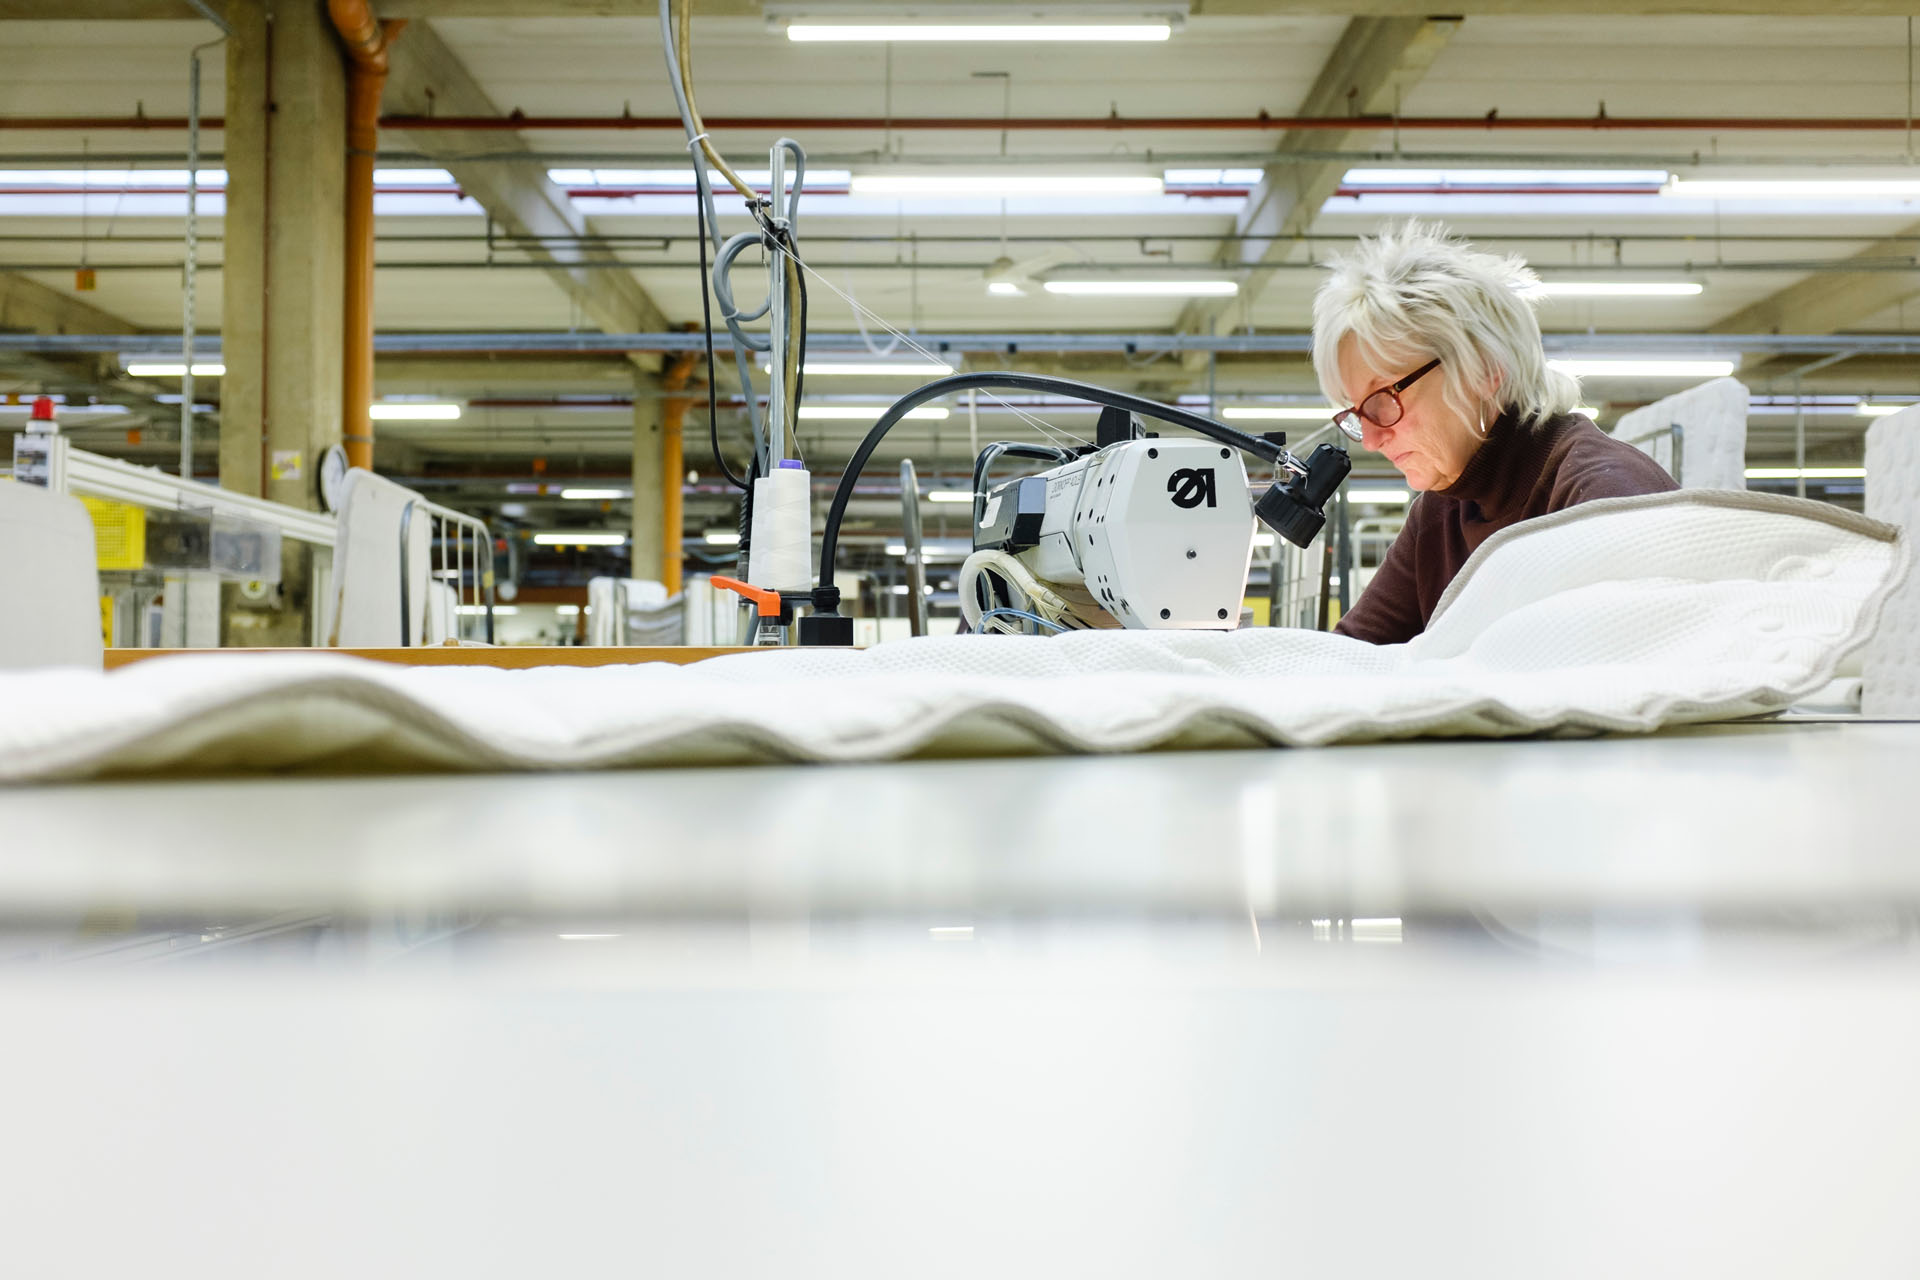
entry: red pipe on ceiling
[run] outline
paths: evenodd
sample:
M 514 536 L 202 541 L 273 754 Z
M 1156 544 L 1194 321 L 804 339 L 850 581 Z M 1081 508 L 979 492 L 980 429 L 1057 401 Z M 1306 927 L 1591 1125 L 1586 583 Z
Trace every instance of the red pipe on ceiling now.
M 1902 132 L 1912 127 L 1904 117 L 1738 117 L 1504 116 L 1491 112 L 1481 116 L 1394 117 L 1380 116 L 1333 117 L 1239 116 L 1129 117 L 1114 115 L 1095 117 L 716 117 L 705 120 L 711 128 L 783 132 L 846 130 L 973 131 L 1344 131 L 1621 132 L 1674 131 Z M 388 116 L 380 119 L 380 128 L 410 131 L 681 131 L 677 116 L 532 116 L 516 113 L 503 116 Z M 185 118 L 138 115 L 127 117 L 0 117 L 0 131 L 186 131 Z M 211 117 L 200 122 L 203 129 L 222 129 L 223 120 Z

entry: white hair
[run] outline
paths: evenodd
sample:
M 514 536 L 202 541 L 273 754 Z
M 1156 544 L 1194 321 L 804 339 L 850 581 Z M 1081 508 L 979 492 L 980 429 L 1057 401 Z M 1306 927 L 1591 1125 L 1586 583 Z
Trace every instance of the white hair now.
M 1496 411 L 1512 411 L 1524 427 L 1573 410 L 1579 399 L 1577 379 L 1547 365 L 1534 308 L 1539 280 L 1520 257 L 1485 253 L 1454 237 L 1438 224 L 1409 221 L 1360 240 L 1355 249 L 1335 259 L 1314 300 L 1312 358 L 1319 384 L 1331 403 L 1342 404 L 1347 393 L 1339 377 L 1339 349 L 1350 337 L 1367 365 L 1384 372 L 1405 363 L 1407 372 L 1437 356 L 1445 402 L 1471 424 L 1490 399 Z

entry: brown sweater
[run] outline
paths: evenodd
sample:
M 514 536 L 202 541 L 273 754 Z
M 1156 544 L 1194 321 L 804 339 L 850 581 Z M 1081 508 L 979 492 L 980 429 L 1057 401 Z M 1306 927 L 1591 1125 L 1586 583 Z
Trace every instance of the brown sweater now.
M 1604 434 L 1581 414 L 1552 418 L 1531 429 L 1523 428 L 1511 414 L 1501 416 L 1453 486 L 1419 495 L 1409 510 L 1407 521 L 1356 605 L 1337 623 L 1336 632 L 1377 644 L 1403 643 L 1424 631 L 1443 592 L 1475 549 L 1496 532 L 1517 523 L 1594 499 L 1668 491 L 1678 488 L 1666 471 L 1645 454 Z

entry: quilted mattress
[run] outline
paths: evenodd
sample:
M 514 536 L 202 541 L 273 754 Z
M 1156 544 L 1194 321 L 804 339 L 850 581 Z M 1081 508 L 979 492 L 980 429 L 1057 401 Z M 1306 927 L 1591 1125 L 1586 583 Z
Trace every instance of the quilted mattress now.
M 1505 530 L 1482 546 L 1450 587 L 1428 631 L 1406 645 L 1378 647 L 1330 634 L 1271 628 L 1219 633 L 1085 631 L 1051 638 L 964 636 L 914 639 L 861 650 L 796 650 L 724 657 L 697 664 L 582 668 L 397 667 L 335 654 L 194 656 L 147 661 L 110 673 L 69 669 L 0 675 L 0 780 L 16 782 L 149 772 L 354 768 L 544 769 L 770 761 L 864 761 L 916 756 L 1312 745 L 1433 735 L 1499 736 L 1556 731 L 1631 731 L 1774 712 L 1823 685 L 1872 632 L 1890 587 L 1906 570 L 1907 551 L 1895 528 L 1822 504 L 1734 491 L 1690 491 L 1595 502 Z

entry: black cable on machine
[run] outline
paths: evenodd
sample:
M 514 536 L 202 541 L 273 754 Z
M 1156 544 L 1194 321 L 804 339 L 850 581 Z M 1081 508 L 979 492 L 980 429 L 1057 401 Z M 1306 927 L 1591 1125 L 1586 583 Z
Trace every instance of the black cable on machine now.
M 748 490 L 747 483 L 734 474 L 720 450 L 717 431 L 717 390 L 714 341 L 711 317 L 709 268 L 706 250 L 708 241 L 704 202 L 695 200 L 699 233 L 701 286 L 709 403 L 709 429 L 711 449 L 716 463 L 727 481 L 737 489 Z M 749 386 L 744 393 L 753 395 Z

